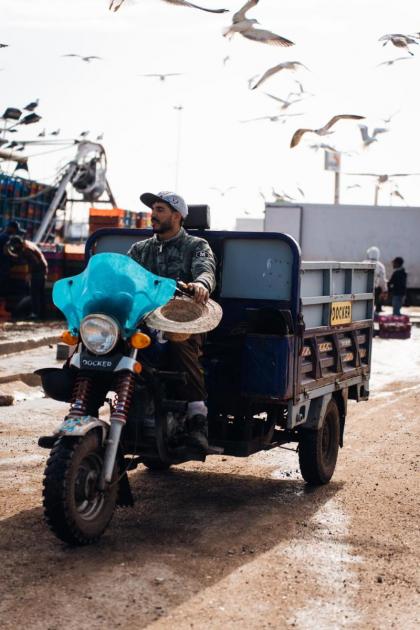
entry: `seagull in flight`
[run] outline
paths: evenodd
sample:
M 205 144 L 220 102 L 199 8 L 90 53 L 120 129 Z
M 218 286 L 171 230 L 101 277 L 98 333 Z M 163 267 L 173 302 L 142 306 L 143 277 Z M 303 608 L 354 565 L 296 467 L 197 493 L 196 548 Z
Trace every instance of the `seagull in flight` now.
M 8 44 L 0 43 L 0 49 L 3 48 L 9 47 L 9 46 Z
M 79 136 L 85 138 L 89 135 L 90 131 L 89 130 L 85 130 L 85 131 L 80 132 Z
M 262 76 L 253 86 L 251 89 L 255 89 L 259 86 L 271 76 L 283 70 L 288 70 L 295 71 L 298 67 L 302 67 L 308 70 L 308 69 L 305 65 L 298 61 L 289 61 L 287 62 L 283 62 L 275 66 L 268 69 Z
M 268 120 L 271 122 L 276 122 L 280 121 L 285 124 L 287 118 L 296 116 L 300 116 L 304 114 L 302 113 L 291 113 L 289 114 L 283 114 L 263 116 L 244 120 L 239 121 L 239 122 L 244 123 L 261 120 Z
M 166 77 L 173 76 L 180 76 L 184 73 L 150 73 L 146 74 L 141 74 L 137 76 L 146 77 L 156 77 L 160 79 L 160 81 L 165 81 Z
M 288 47 L 294 45 L 294 42 L 287 39 L 268 30 L 262 29 L 257 29 L 254 25 L 260 23 L 255 19 L 250 19 L 246 17 L 246 12 L 258 4 L 259 0 L 248 0 L 242 8 L 233 15 L 232 20 L 232 24 L 223 30 L 223 36 L 227 37 L 231 39 L 235 33 L 239 33 L 244 37 L 255 41 L 271 45 Z
M 281 111 L 286 109 L 292 105 L 303 100 L 302 98 L 295 99 L 293 100 L 289 100 L 289 95 L 286 100 L 268 93 L 264 93 L 264 94 L 282 104 L 280 107 Z
M 237 187 L 235 186 L 229 186 L 228 188 L 224 189 L 223 189 L 216 187 L 210 187 L 210 189 L 219 192 L 222 198 L 223 197 L 231 190 L 235 189 Z
M 55 131 L 50 132 L 50 135 L 54 136 L 58 136 L 60 133 L 60 129 L 56 129 Z
M 377 141 L 378 139 L 376 136 L 379 134 L 388 132 L 390 130 L 386 128 L 375 128 L 370 136 L 368 132 L 368 127 L 365 125 L 359 125 L 360 130 L 364 147 L 368 147 L 372 143 Z
M 229 11 L 226 9 L 210 9 L 199 6 L 185 0 L 163 0 L 166 2 L 176 5 L 184 6 L 197 9 L 208 12 L 215 13 L 224 13 Z M 122 6 L 124 0 L 111 0 L 109 7 L 109 9 L 115 12 Z
M 316 129 L 301 128 L 296 130 L 291 139 L 290 148 L 297 146 L 301 139 L 304 134 L 309 132 L 314 133 L 321 136 L 328 135 L 332 133 L 330 130 L 332 126 L 336 124 L 339 120 L 346 119 L 357 120 L 364 119 L 364 116 L 347 114 L 333 116 L 323 127 Z
M 100 141 L 103 140 L 104 134 L 102 131 L 96 138 L 96 141 Z
M 410 55 L 414 55 L 414 53 L 409 50 L 408 46 L 412 44 L 418 45 L 418 41 L 412 37 L 402 34 L 386 34 L 379 38 L 378 41 L 384 41 L 383 46 L 387 45 L 390 41 L 396 48 L 405 48 Z
M 45 127 L 38 135 L 38 137 L 45 137 L 46 133 Z
M 377 67 L 384 66 L 391 66 L 397 62 L 400 61 L 405 60 L 409 60 L 413 58 L 411 57 L 399 57 L 394 59 L 382 62 L 378 64 L 377 63 Z
M 77 57 L 81 59 L 83 61 L 89 63 L 93 60 L 99 60 L 104 58 L 94 55 L 86 56 L 82 56 L 78 54 L 75 54 L 71 53 L 69 54 L 62 55 L 62 57 Z

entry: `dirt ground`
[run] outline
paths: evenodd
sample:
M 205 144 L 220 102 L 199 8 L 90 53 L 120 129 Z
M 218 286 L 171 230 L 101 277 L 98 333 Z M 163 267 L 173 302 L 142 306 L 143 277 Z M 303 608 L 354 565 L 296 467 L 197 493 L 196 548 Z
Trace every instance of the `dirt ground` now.
M 349 404 L 345 441 L 332 482 L 326 486 L 310 490 L 300 478 L 296 453 L 280 449 L 241 459 L 213 456 L 204 464 L 185 464 L 163 474 L 153 474 L 140 467 L 130 477 L 136 500 L 135 508 L 118 510 L 100 544 L 86 548 L 70 549 L 52 535 L 44 523 L 41 505 L 41 484 L 47 452 L 36 446 L 38 436 L 54 428 L 67 406 L 41 397 L 37 388 L 27 388 L 13 407 L 0 409 L 0 438 L 0 622 L 3 630 L 27 627 L 49 630 L 91 628 L 215 629 L 222 628 L 315 628 L 412 629 L 419 627 L 419 508 L 418 443 L 420 407 L 420 329 L 415 329 L 412 341 L 375 340 L 373 377 L 370 402 Z

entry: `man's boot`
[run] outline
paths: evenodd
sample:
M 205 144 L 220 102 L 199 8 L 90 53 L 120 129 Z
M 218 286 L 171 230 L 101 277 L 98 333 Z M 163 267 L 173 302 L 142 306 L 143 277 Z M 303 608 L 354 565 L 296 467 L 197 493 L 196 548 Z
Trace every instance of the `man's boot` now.
M 203 452 L 207 453 L 209 448 L 208 439 L 208 422 L 206 416 L 202 414 L 197 414 L 188 419 L 188 423 L 189 435 L 187 441 L 188 445 L 198 449 Z

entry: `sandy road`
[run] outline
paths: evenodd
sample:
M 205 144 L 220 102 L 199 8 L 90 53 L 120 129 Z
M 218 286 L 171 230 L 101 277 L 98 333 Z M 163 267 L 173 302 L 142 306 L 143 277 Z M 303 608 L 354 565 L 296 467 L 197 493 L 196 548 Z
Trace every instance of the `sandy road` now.
M 165 474 L 152 474 L 140 468 L 130 475 L 137 502 L 134 509 L 118 510 L 101 543 L 88 548 L 70 549 L 54 538 L 43 523 L 40 494 L 46 453 L 36 446 L 37 436 L 54 426 L 66 406 L 48 399 L 24 400 L 0 413 L 0 539 L 1 559 L 0 586 L 0 621 L 2 628 L 64 629 L 129 627 L 136 628 L 342 628 L 419 628 L 418 443 L 420 407 L 420 382 L 416 377 L 420 364 L 420 332 L 417 328 L 412 342 L 375 340 L 372 396 L 368 403 L 350 403 L 345 442 L 333 480 L 328 486 L 309 490 L 298 474 L 297 455 L 284 449 L 259 454 L 246 460 L 220 457 L 209 458 L 208 463 L 182 465 Z

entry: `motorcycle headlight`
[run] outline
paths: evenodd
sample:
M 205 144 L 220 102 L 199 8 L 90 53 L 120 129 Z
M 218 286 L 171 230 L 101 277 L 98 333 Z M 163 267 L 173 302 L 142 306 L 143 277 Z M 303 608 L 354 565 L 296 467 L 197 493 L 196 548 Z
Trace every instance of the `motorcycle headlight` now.
M 80 327 L 80 333 L 83 343 L 89 351 L 97 355 L 107 354 L 114 348 L 117 343 L 119 335 L 119 326 L 112 318 L 101 314 L 93 314 L 85 317 L 82 321 Z

